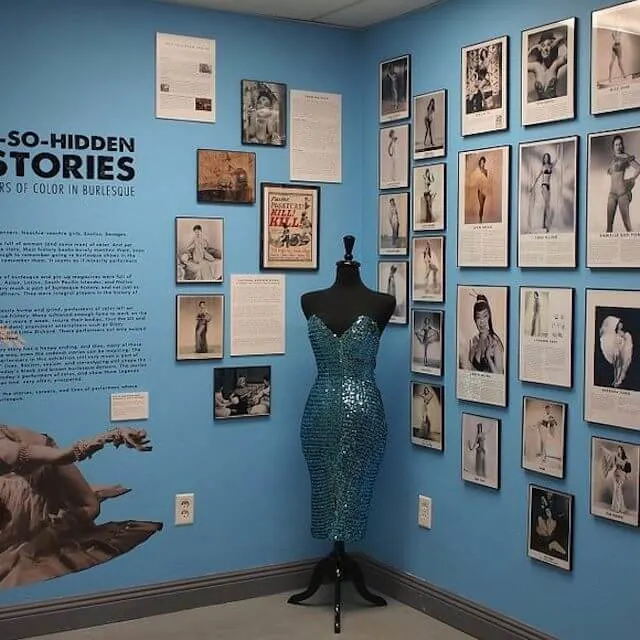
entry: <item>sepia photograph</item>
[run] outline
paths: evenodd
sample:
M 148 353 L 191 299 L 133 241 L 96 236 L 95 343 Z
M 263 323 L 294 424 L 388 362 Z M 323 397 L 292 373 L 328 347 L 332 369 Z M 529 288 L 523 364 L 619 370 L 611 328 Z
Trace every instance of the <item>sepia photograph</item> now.
M 254 80 L 241 80 L 242 141 L 242 143 L 282 147 L 286 145 L 287 109 L 287 85 L 282 83 L 260 81 Z
M 223 283 L 224 270 L 223 253 L 223 234 L 224 220 L 220 218 L 206 218 L 176 217 L 176 283 Z
M 413 381 L 411 385 L 411 442 L 416 445 L 440 451 L 444 451 L 444 390 L 443 386 L 422 383 Z
M 446 184 L 446 164 L 442 163 L 414 166 L 413 171 L 413 232 L 434 231 L 441 231 L 445 229 L 446 224 L 445 220 L 446 206 L 445 188 Z
M 475 415 L 462 412 L 461 440 L 462 450 L 462 480 L 498 490 L 500 486 L 500 420 L 483 416 Z
M 444 312 L 439 310 L 412 309 L 411 336 L 411 372 L 416 373 L 437 376 L 443 376 L 444 323 Z
M 410 97 L 411 93 L 410 82 L 410 75 L 411 58 L 409 54 L 382 61 L 379 66 L 379 123 L 405 119 L 410 116 Z
M 409 249 L 409 192 L 398 192 L 396 193 L 379 195 L 379 231 L 378 254 L 383 255 L 392 255 L 407 256 Z
M 379 134 L 379 189 L 409 188 L 409 124 L 403 124 L 394 126 L 381 128 Z
M 205 204 L 213 203 L 254 204 L 256 197 L 256 157 L 254 152 L 227 151 L 204 149 L 197 149 L 197 202 Z
M 522 468 L 558 478 L 564 478 L 565 445 L 567 404 L 524 395 L 522 413 Z
M 176 296 L 176 360 L 198 360 L 219 359 L 223 357 L 223 351 L 224 333 L 223 329 L 224 317 L 224 296 L 220 294 L 184 294 Z
M 404 325 L 408 324 L 408 261 L 378 261 L 378 291 L 392 295 L 396 300 L 396 304 L 392 315 L 389 321 L 390 324 L 397 324 Z
M 221 420 L 237 418 L 264 417 L 270 415 L 271 383 L 271 366 L 246 366 L 244 367 L 215 367 L 213 374 L 214 396 L 214 420 Z
M 591 440 L 590 508 L 592 515 L 637 527 L 640 523 L 639 515 L 640 461 L 640 445 L 593 436 Z
M 445 236 L 413 236 L 412 243 L 411 261 L 412 267 L 412 302 L 444 302 L 444 293 L 445 289 L 444 278 L 445 254 Z
M 444 157 L 446 153 L 447 119 L 447 89 L 439 90 L 414 96 L 413 160 L 420 160 Z

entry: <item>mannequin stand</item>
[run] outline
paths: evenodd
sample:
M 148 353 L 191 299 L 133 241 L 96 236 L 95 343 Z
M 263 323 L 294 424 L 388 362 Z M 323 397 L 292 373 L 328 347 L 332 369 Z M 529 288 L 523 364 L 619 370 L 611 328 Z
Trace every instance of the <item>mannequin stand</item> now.
M 369 591 L 365 584 L 364 576 L 357 562 L 345 552 L 344 543 L 336 541 L 332 552 L 317 563 L 313 571 L 309 585 L 305 591 L 291 596 L 287 601 L 292 604 L 299 604 L 314 595 L 322 584 L 325 578 L 334 583 L 334 633 L 341 633 L 342 596 L 341 591 L 342 582 L 350 580 L 362 598 L 375 606 L 383 606 L 387 604 L 385 599 Z

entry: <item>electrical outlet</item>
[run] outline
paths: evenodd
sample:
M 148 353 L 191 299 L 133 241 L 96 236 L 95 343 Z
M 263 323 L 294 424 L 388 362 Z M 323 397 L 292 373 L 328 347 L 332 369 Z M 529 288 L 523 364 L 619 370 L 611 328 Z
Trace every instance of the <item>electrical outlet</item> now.
M 432 529 L 432 501 L 430 497 L 419 495 L 418 508 L 418 525 L 423 528 Z
M 183 494 L 176 494 L 175 499 L 175 525 L 179 526 L 182 525 L 189 525 L 194 523 L 194 493 L 185 493 Z

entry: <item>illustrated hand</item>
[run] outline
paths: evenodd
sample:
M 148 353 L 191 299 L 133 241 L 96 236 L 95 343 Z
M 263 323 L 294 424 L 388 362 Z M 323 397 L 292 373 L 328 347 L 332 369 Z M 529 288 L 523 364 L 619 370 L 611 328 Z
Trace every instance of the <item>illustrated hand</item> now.
M 129 448 L 134 448 L 139 451 L 144 452 L 152 451 L 152 446 L 150 446 L 150 441 L 145 430 L 144 429 L 140 429 L 125 427 L 119 427 L 117 431 L 122 444 L 124 444 Z

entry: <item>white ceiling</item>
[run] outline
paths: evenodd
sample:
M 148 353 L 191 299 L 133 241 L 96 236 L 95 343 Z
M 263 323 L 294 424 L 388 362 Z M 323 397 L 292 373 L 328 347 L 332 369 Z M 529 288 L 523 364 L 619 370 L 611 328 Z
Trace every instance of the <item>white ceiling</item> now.
M 378 23 L 436 3 L 443 0 L 158 0 L 164 2 L 202 7 L 215 10 L 249 14 L 267 17 L 312 22 L 348 28 L 365 28 Z

